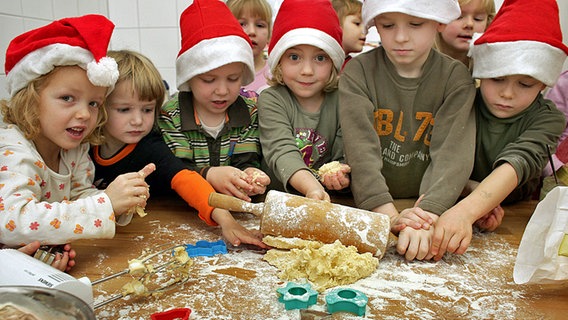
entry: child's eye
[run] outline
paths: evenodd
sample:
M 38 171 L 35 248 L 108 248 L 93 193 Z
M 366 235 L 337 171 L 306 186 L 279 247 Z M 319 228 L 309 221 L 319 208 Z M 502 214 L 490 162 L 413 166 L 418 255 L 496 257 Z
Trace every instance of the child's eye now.
M 131 109 L 129 108 L 117 108 L 117 110 L 116 108 L 117 112 L 121 113 L 125 113 L 129 111 Z
M 256 27 L 259 28 L 267 28 L 267 24 L 263 22 L 260 22 L 256 24 Z
M 96 101 L 92 101 L 89 103 L 90 104 L 88 105 L 96 108 L 100 107 L 101 103 L 102 102 Z
M 293 54 L 293 53 L 289 55 L 289 59 L 295 61 L 299 60 L 300 58 L 298 54 Z
M 327 60 L 327 56 L 325 55 L 317 55 L 315 58 L 316 61 L 319 62 L 325 62 Z
M 239 81 L 241 77 L 239 76 L 235 76 L 237 77 L 230 77 L 227 79 L 231 82 L 234 82 Z
M 75 99 L 71 96 L 61 96 L 60 99 L 66 102 L 73 102 L 74 100 Z
M 496 82 L 500 82 L 504 81 L 504 78 L 491 78 L 492 81 Z
M 479 16 L 475 16 L 474 19 L 475 21 L 482 22 L 486 20 L 487 18 L 487 16 L 485 15 L 477 15 Z
M 145 113 L 154 113 L 154 109 L 156 108 L 153 107 L 146 107 L 148 108 L 144 108 L 143 111 Z
M 205 83 L 212 83 L 216 80 L 213 78 L 201 78 L 201 82 L 202 81 Z
M 419 27 L 423 25 L 423 22 L 417 22 L 415 23 L 411 23 L 409 24 L 413 27 Z
M 394 24 L 383 24 L 380 26 L 384 29 L 389 29 L 394 27 Z

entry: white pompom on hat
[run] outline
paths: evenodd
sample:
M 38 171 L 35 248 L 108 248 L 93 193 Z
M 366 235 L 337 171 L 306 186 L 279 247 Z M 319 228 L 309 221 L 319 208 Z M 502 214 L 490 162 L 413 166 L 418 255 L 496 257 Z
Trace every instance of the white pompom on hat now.
M 493 78 L 511 75 L 528 75 L 542 82 L 548 86 L 553 86 L 562 71 L 563 65 L 568 53 L 568 47 L 563 44 L 559 16 L 558 6 L 555 0 L 505 0 L 491 24 L 482 35 L 476 34 L 470 47 L 469 56 L 474 60 L 473 73 L 473 78 Z
M 45 26 L 23 33 L 12 40 L 7 48 L 5 66 L 8 93 L 13 96 L 31 81 L 50 72 L 57 66 L 68 66 L 77 65 L 86 70 L 88 78 L 93 85 L 107 87 L 113 88 L 119 76 L 118 67 L 114 59 L 106 56 L 114 25 L 111 21 L 101 15 L 90 14 L 85 16 L 66 18 L 55 21 Z
M 461 10 L 457 0 L 364 0 L 362 8 L 362 16 L 363 22 L 367 28 L 372 27 L 374 18 L 381 14 L 395 12 L 407 14 L 413 16 L 436 21 L 443 24 L 447 24 L 460 16 Z
M 272 34 L 268 49 L 268 63 L 272 73 L 279 62 L 281 57 L 286 50 L 294 46 L 305 44 L 314 46 L 323 50 L 330 56 L 336 69 L 339 71 L 343 64 L 345 57 L 345 53 L 341 45 L 342 41 L 342 30 L 336 13 L 331 4 L 331 0 L 284 0 L 280 7 L 275 20 Z
M 242 62 L 245 66 L 242 85 L 250 84 L 254 79 L 255 73 L 252 46 L 250 39 L 224 2 L 217 0 L 194 0 L 192 4 L 185 9 L 180 16 L 181 48 L 176 61 L 176 79 L 178 91 L 192 91 L 187 82 L 197 75 L 205 73 L 225 65 L 236 62 Z

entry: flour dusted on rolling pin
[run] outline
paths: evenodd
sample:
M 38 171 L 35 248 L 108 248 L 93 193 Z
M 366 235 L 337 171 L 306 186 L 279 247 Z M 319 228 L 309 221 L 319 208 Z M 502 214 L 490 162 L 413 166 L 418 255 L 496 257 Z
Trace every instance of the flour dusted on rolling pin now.
M 390 221 L 386 215 L 323 201 L 311 199 L 277 191 L 271 189 L 265 198 L 264 211 L 261 219 L 260 230 L 264 235 L 269 235 L 320 241 L 324 243 L 334 243 L 337 239 L 347 246 L 355 246 L 360 253 L 368 252 L 380 258 L 384 255 L 387 245 L 390 228 Z

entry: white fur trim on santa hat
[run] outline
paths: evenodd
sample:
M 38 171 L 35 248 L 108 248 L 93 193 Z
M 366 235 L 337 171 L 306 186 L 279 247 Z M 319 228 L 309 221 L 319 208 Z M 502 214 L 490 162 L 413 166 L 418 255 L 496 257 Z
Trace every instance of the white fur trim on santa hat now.
M 340 70 L 343 64 L 345 58 L 345 54 L 340 44 L 332 37 L 328 34 L 320 30 L 312 28 L 297 28 L 289 31 L 282 36 L 274 46 L 270 52 L 268 58 L 268 62 L 271 72 L 274 72 L 275 67 L 278 65 L 281 57 L 287 49 L 299 45 L 305 44 L 317 47 L 325 51 L 331 58 L 336 69 Z
M 484 43 L 470 47 L 470 55 L 474 61 L 473 68 L 473 77 L 478 79 L 503 77 L 509 75 L 528 75 L 542 82 L 548 86 L 553 86 L 562 70 L 566 55 L 564 51 L 558 48 L 543 42 L 535 41 L 513 41 L 509 42 Z
M 77 65 L 86 70 L 89 63 L 94 62 L 93 54 L 88 50 L 76 46 L 72 46 L 65 44 L 57 43 L 34 50 L 22 58 L 10 71 L 6 76 L 7 82 L 7 92 L 12 96 L 27 85 L 31 81 L 50 72 L 57 66 L 66 66 Z M 113 61 L 104 61 L 104 72 L 92 78 L 88 75 L 89 79 L 94 85 L 101 86 L 107 86 L 112 89 L 118 77 L 118 68 L 113 58 L 105 58 Z
M 362 16 L 363 22 L 368 28 L 374 25 L 373 19 L 382 13 L 393 12 L 397 12 L 407 14 L 413 16 L 436 21 L 440 23 L 447 24 L 460 16 L 461 10 L 457 0 L 367 0 L 363 2 L 362 11 Z
M 253 53 L 250 45 L 246 40 L 239 36 L 230 35 L 222 37 L 203 40 L 198 43 L 178 56 L 176 63 L 176 75 L 177 87 L 179 91 L 192 91 L 187 82 L 192 78 L 197 75 L 205 73 L 225 65 L 236 62 L 241 62 L 246 65 L 243 76 L 243 86 L 253 82 L 255 73 Z

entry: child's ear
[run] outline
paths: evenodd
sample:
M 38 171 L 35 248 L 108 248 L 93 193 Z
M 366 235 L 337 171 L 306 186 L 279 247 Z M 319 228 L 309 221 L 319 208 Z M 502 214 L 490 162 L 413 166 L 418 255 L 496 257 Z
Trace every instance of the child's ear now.
M 438 23 L 437 30 L 440 33 L 444 31 L 447 25 L 446 24 Z

